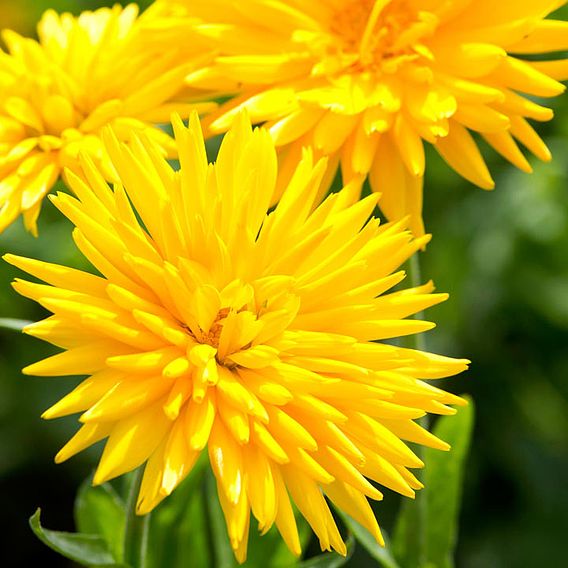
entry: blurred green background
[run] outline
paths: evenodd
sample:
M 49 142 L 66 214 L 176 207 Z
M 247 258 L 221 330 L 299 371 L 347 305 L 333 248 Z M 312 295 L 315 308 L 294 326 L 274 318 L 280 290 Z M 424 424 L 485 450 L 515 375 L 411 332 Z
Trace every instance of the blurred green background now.
M 550 165 L 532 161 L 535 171 L 531 176 L 518 172 L 490 151 L 485 152 L 498 186 L 494 193 L 476 189 L 448 169 L 434 152 L 429 152 L 425 214 L 427 228 L 435 236 L 422 260 L 424 278 L 433 278 L 439 290 L 451 293 L 450 301 L 429 311 L 428 317 L 439 324 L 427 337 L 430 350 L 472 359 L 471 371 L 445 386 L 456 393 L 470 392 L 476 402 L 477 414 L 472 453 L 467 466 L 457 565 L 466 568 L 524 568 L 538 565 L 553 568 L 566 565 L 563 541 L 568 528 L 568 98 L 551 101 L 557 116 L 553 122 L 539 127 L 556 158 Z M 72 379 L 22 377 L 19 369 L 54 350 L 38 341 L 1 329 L 0 372 L 0 497 L 3 509 L 0 519 L 0 540 L 18 549 L 18 557 L 1 564 L 10 568 L 27 568 L 41 562 L 54 566 L 71 566 L 38 542 L 27 527 L 27 518 L 41 505 L 45 527 L 73 530 L 72 505 L 77 487 L 94 466 L 99 450 L 87 451 L 61 466 L 53 465 L 53 457 L 75 429 L 74 417 L 45 423 L 38 416 L 77 382 Z M 72 265 L 79 263 L 70 235 L 70 226 L 47 202 L 39 222 L 41 238 L 37 240 L 24 232 L 20 221 L 0 236 L 0 250 Z M 0 28 L 9 27 L 30 35 L 42 11 L 47 7 L 74 12 L 110 3 L 90 1 L 0 0 Z M 45 315 L 38 306 L 17 296 L 9 286 L 17 271 L 5 263 L 0 264 L 0 316 L 36 320 Z M 392 524 L 398 501 L 391 496 L 379 507 L 380 521 L 388 529 Z M 363 566 L 364 560 L 355 558 L 351 565 Z M 568 19 L 566 9 L 560 18 Z

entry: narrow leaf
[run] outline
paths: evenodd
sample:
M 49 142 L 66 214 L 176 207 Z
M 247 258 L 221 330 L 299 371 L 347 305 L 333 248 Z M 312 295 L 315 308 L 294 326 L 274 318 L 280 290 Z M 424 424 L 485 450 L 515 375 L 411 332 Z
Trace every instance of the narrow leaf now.
M 453 554 L 455 546 L 464 466 L 469 447 L 473 422 L 474 407 L 472 401 L 468 399 L 468 406 L 460 409 L 456 415 L 439 417 L 432 432 L 437 436 L 450 444 L 451 450 L 447 452 L 427 448 L 423 450 L 422 457 L 426 465 L 421 478 L 425 488 L 417 493 L 416 501 L 404 500 L 402 504 L 395 529 L 392 549 L 397 560 L 402 568 L 422 568 L 433 565 L 437 568 L 450 568 L 454 567 Z
M 32 530 L 41 541 L 50 548 L 63 556 L 84 566 L 93 567 L 118 568 L 127 568 L 125 565 L 117 563 L 108 548 L 108 546 L 104 539 L 99 536 L 93 535 L 48 530 L 43 528 L 40 523 L 40 509 L 38 508 L 34 515 L 30 518 L 29 523 Z
M 464 470 L 470 444 L 474 418 L 474 405 L 470 399 L 468 406 L 460 409 L 457 415 L 443 417 L 438 420 L 433 431 L 436 436 L 448 442 L 452 447 L 450 452 L 442 452 L 431 449 L 426 450 L 424 460 L 426 465 L 425 474 L 425 490 L 427 497 L 427 509 L 426 540 L 427 562 L 431 565 L 442 568 L 452 568 L 454 564 L 453 555 L 457 539 L 459 515 Z

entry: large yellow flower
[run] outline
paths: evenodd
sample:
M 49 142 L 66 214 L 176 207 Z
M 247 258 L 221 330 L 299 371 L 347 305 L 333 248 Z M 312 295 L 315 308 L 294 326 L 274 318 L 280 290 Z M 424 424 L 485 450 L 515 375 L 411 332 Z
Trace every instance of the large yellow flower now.
M 411 497 L 421 485 L 408 469 L 423 465 L 402 439 L 447 450 L 447 446 L 413 421 L 427 412 L 452 414 L 447 405 L 463 401 L 424 381 L 453 375 L 465 369 L 468 362 L 399 347 L 381 340 L 422 332 L 434 325 L 408 317 L 447 298 L 444 294 L 432 294 L 432 284 L 391 292 L 405 277 L 397 268 L 429 239 L 413 239 L 403 222 L 383 226 L 370 216 L 378 199 L 374 195 L 351 205 L 361 179 L 314 207 L 326 164 L 307 149 L 274 211 L 267 214 L 278 178 L 275 148 L 266 129 L 253 130 L 242 116 L 223 140 L 216 165 L 208 165 L 198 117 L 194 114 L 187 129 L 179 119 L 173 122 L 182 170 L 174 171 L 146 136 L 135 136 L 129 148 L 108 131 L 105 144 L 121 183 L 111 190 L 89 160 L 84 158 L 84 179 L 68 174 L 75 197 L 60 192 L 52 201 L 75 224 L 74 241 L 100 275 L 7 254 L 5 259 L 48 284 L 17 280 L 13 287 L 54 314 L 24 331 L 63 348 L 63 352 L 25 368 L 24 373 L 43 376 L 87 374 L 89 378 L 43 414 L 48 419 L 79 412 L 83 425 L 57 456 L 58 463 L 102 439 L 108 438 L 93 481 L 97 484 L 146 464 L 137 506 L 138 514 L 146 513 L 171 492 L 190 471 L 200 453 L 207 448 L 233 548 L 239 560 L 244 561 L 251 510 L 263 532 L 275 523 L 292 552 L 301 553 L 291 503 L 292 499 L 318 535 L 322 548 L 345 553 L 345 547 L 326 502 L 327 497 L 364 525 L 381 542 L 380 530 L 366 498 L 382 498 L 372 481 Z
M 119 136 L 124 138 L 130 129 L 144 131 L 159 143 L 164 152 L 171 153 L 174 147 L 171 138 L 150 123 L 168 121 L 173 109 L 187 115 L 189 105 L 175 103 L 171 100 L 183 86 L 183 78 L 192 68 L 191 64 L 179 65 L 176 49 L 161 52 L 142 49 L 137 6 L 133 5 L 123 8 L 118 6 L 82 13 L 79 17 L 47 11 L 38 25 L 39 41 L 22 37 L 12 31 L 4 31 L 3 37 L 9 52 L 0 51 L 0 231 L 4 230 L 22 212 L 27 230 L 37 233 L 36 223 L 43 198 L 58 178 L 64 167 L 77 171 L 79 151 L 87 152 L 103 169 L 109 179 L 113 174 L 104 159 L 100 137 L 101 126 L 112 124 Z
M 423 142 L 432 143 L 454 170 L 480 187 L 491 189 L 494 183 L 470 131 L 474 131 L 499 153 L 525 172 L 532 169 L 517 145 L 518 141 L 543 161 L 551 158 L 548 150 L 527 120 L 550 121 L 553 112 L 525 95 L 551 98 L 565 89 L 557 80 L 568 78 L 568 60 L 528 62 L 525 57 L 568 48 L 568 22 L 543 19 L 565 0 L 519 0 L 511 3 L 488 0 L 229 0 L 157 0 L 156 18 L 169 16 L 172 30 L 210 38 L 210 44 L 219 54 L 214 63 L 189 76 L 191 86 L 240 96 L 219 108 L 207 122 L 210 134 L 227 130 L 240 106 L 247 107 L 254 122 L 265 122 L 281 151 L 286 168 L 293 169 L 303 145 L 311 145 L 318 153 L 333 156 L 332 166 L 340 160 L 345 180 L 355 173 L 369 174 L 372 188 L 383 194 L 380 206 L 390 220 L 411 214 L 414 233 L 422 234 L 422 178 L 425 166 Z M 180 10 L 184 7 L 192 19 L 184 22 Z

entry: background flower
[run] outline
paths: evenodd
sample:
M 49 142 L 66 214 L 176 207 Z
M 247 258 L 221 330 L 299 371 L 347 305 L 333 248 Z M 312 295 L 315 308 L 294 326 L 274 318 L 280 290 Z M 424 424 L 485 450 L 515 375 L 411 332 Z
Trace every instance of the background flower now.
M 25 373 L 44 376 L 90 374 L 77 388 L 44 413 L 46 419 L 81 412 L 82 427 L 55 458 L 60 462 L 102 439 L 108 438 L 93 481 L 98 484 L 146 464 L 137 506 L 139 514 L 148 513 L 184 479 L 202 451 L 207 447 L 232 546 L 239 561 L 245 560 L 251 510 L 263 532 L 275 523 L 291 551 L 301 553 L 291 498 L 317 534 L 322 548 L 347 553 L 323 494 L 369 529 L 378 541 L 383 540 L 367 498 L 383 498 L 370 479 L 409 497 L 422 486 L 408 469 L 423 465 L 402 439 L 445 450 L 449 447 L 412 421 L 428 412 L 446 414 L 455 412 L 445 404 L 461 404 L 462 400 L 423 381 L 450 376 L 466 369 L 467 362 L 403 348 L 379 341 L 428 330 L 432 324 L 407 317 L 446 298 L 445 294 L 432 294 L 432 284 L 393 292 L 389 290 L 404 279 L 404 272 L 393 272 L 429 239 L 413 239 L 402 223 L 381 226 L 372 217 L 376 195 L 350 206 L 351 186 L 314 208 L 326 161 L 315 162 L 307 150 L 275 210 L 267 215 L 277 180 L 276 152 L 266 130 L 253 131 L 243 115 L 224 138 L 216 164 L 208 166 L 198 116 L 194 114 L 188 130 L 177 120 L 173 122 L 182 170 L 174 172 L 148 137 L 134 137 L 131 150 L 107 132 L 105 145 L 121 183 L 112 192 L 87 158 L 84 162 L 84 181 L 70 173 L 68 178 L 77 198 L 59 193 L 53 202 L 76 226 L 74 237 L 78 247 L 103 276 L 11 255 L 4 258 L 50 285 L 17 280 L 14 288 L 54 313 L 25 331 L 67 350 L 26 368 Z
M 449 165 L 472 183 L 489 190 L 495 185 L 470 131 L 475 132 L 505 158 L 524 171 L 533 170 L 516 143 L 520 143 L 539 158 L 548 162 L 551 153 L 527 120 L 548 121 L 553 113 L 532 97 L 554 97 L 565 89 L 558 81 L 568 77 L 567 60 L 541 60 L 540 55 L 568 48 L 568 25 L 565 21 L 545 20 L 548 14 L 566 2 L 557 0 L 529 0 L 517 3 L 499 3 L 483 0 L 461 2 L 405 0 L 321 0 L 314 2 L 253 0 L 246 2 L 219 0 L 212 1 L 158 0 L 163 13 L 177 11 L 170 21 L 174 35 L 184 28 L 188 35 L 207 37 L 219 55 L 212 64 L 190 74 L 189 83 L 205 90 L 238 96 L 223 105 L 206 120 L 210 134 L 226 131 L 239 109 L 246 106 L 254 122 L 265 122 L 281 152 L 284 171 L 293 169 L 303 146 L 311 144 L 319 155 L 330 155 L 332 168 L 340 161 L 344 180 L 357 173 L 370 174 L 371 188 L 383 194 L 380 207 L 389 220 L 411 214 L 413 232 L 422 234 L 422 182 L 425 166 L 424 141 L 433 144 Z M 192 20 L 179 17 L 180 7 L 185 6 Z
M 36 223 L 43 198 L 58 178 L 64 168 L 78 171 L 78 152 L 89 153 L 110 180 L 114 174 L 105 158 L 100 138 L 100 129 L 107 124 L 112 124 L 119 136 L 124 138 L 131 129 L 144 132 L 158 143 L 164 153 L 171 155 L 173 147 L 171 139 L 152 123 L 168 121 L 171 112 L 175 110 L 185 115 L 193 105 L 175 102 L 175 96 L 183 85 L 183 78 L 192 67 L 191 63 L 177 64 L 175 48 L 164 52 L 142 48 L 137 5 L 131 4 L 124 8 L 117 6 L 82 13 L 79 17 L 47 11 L 38 25 L 39 41 L 23 37 L 13 31 L 5 30 L 3 36 L 8 52 L 0 52 L 0 231 L 5 229 L 22 212 L 27 230 L 37 234 Z

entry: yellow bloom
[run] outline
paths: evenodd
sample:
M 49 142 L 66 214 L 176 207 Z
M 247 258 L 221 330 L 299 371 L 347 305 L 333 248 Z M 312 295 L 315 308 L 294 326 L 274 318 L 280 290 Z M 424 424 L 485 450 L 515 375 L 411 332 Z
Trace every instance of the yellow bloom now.
M 47 11 L 38 25 L 39 42 L 8 30 L 2 33 L 9 52 L 0 52 L 0 231 L 4 230 L 22 212 L 27 229 L 36 234 L 36 223 L 43 198 L 58 178 L 63 168 L 78 170 L 78 151 L 88 152 L 110 179 L 113 174 L 103 156 L 100 132 L 102 126 L 111 123 L 120 137 L 125 137 L 130 129 L 144 131 L 169 153 L 174 149 L 173 140 L 150 123 L 168 121 L 173 109 L 187 116 L 189 104 L 175 104 L 171 100 L 183 86 L 183 78 L 192 68 L 191 64 L 178 65 L 173 62 L 178 58 L 175 48 L 165 53 L 143 51 L 140 46 L 138 8 L 132 4 L 125 8 L 118 6 L 82 13 L 79 17 Z
M 292 170 L 304 145 L 311 145 L 319 155 L 331 155 L 333 168 L 340 161 L 345 181 L 355 173 L 369 174 L 372 188 L 383 194 L 380 206 L 391 221 L 410 213 L 414 233 L 422 234 L 422 178 L 425 166 L 424 141 L 433 144 L 450 166 L 470 181 L 488 190 L 495 185 L 470 130 L 475 132 L 504 157 L 524 171 L 532 171 L 517 142 L 543 160 L 550 160 L 550 153 L 527 120 L 548 121 L 553 111 L 522 95 L 553 97 L 565 90 L 557 80 L 568 79 L 568 60 L 528 62 L 524 56 L 568 49 L 568 23 L 544 18 L 565 0 L 519 0 L 513 3 L 490 0 L 275 0 L 157 0 L 156 18 L 169 15 L 172 33 L 185 29 L 186 34 L 210 38 L 210 45 L 219 54 L 214 63 L 190 75 L 191 86 L 239 96 L 214 112 L 207 122 L 210 134 L 226 131 L 240 108 L 246 106 L 254 122 L 265 122 L 282 153 L 284 168 Z M 179 10 L 184 7 L 193 20 L 184 21 Z
M 208 165 L 198 117 L 194 114 L 187 129 L 178 118 L 173 123 L 182 170 L 175 172 L 145 135 L 135 135 L 129 147 L 119 142 L 109 129 L 103 139 L 120 181 L 112 192 L 88 158 L 83 159 L 84 179 L 71 173 L 68 178 L 76 197 L 60 192 L 52 201 L 75 224 L 74 241 L 100 275 L 7 254 L 6 260 L 48 284 L 16 280 L 14 289 L 54 313 L 24 331 L 63 348 L 63 352 L 25 368 L 25 374 L 45 376 L 86 374 L 90 377 L 43 414 L 48 419 L 80 412 L 81 427 L 55 458 L 58 463 L 102 439 L 108 438 L 93 481 L 98 484 L 146 464 L 136 511 L 147 514 L 183 480 L 202 451 L 208 451 L 232 545 L 238 559 L 244 561 L 251 510 L 263 532 L 275 523 L 291 551 L 301 553 L 291 499 L 310 523 L 324 548 L 346 552 L 324 495 L 364 525 L 381 542 L 379 527 L 366 498 L 382 498 L 372 481 L 411 497 L 421 485 L 408 469 L 423 465 L 402 439 L 447 450 L 447 446 L 412 421 L 428 412 L 450 415 L 462 400 L 422 380 L 450 376 L 465 369 L 468 362 L 398 347 L 382 340 L 425 331 L 434 325 L 407 317 L 446 298 L 445 294 L 432 294 L 432 284 L 391 292 L 405 277 L 397 268 L 429 239 L 413 239 L 403 222 L 381 226 L 371 215 L 377 200 L 376 194 L 352 205 L 352 193 L 360 191 L 361 178 L 314 208 L 326 164 L 307 149 L 274 211 L 267 213 L 278 179 L 275 147 L 266 129 L 252 131 L 249 120 L 241 116 L 223 140 L 216 165 Z

